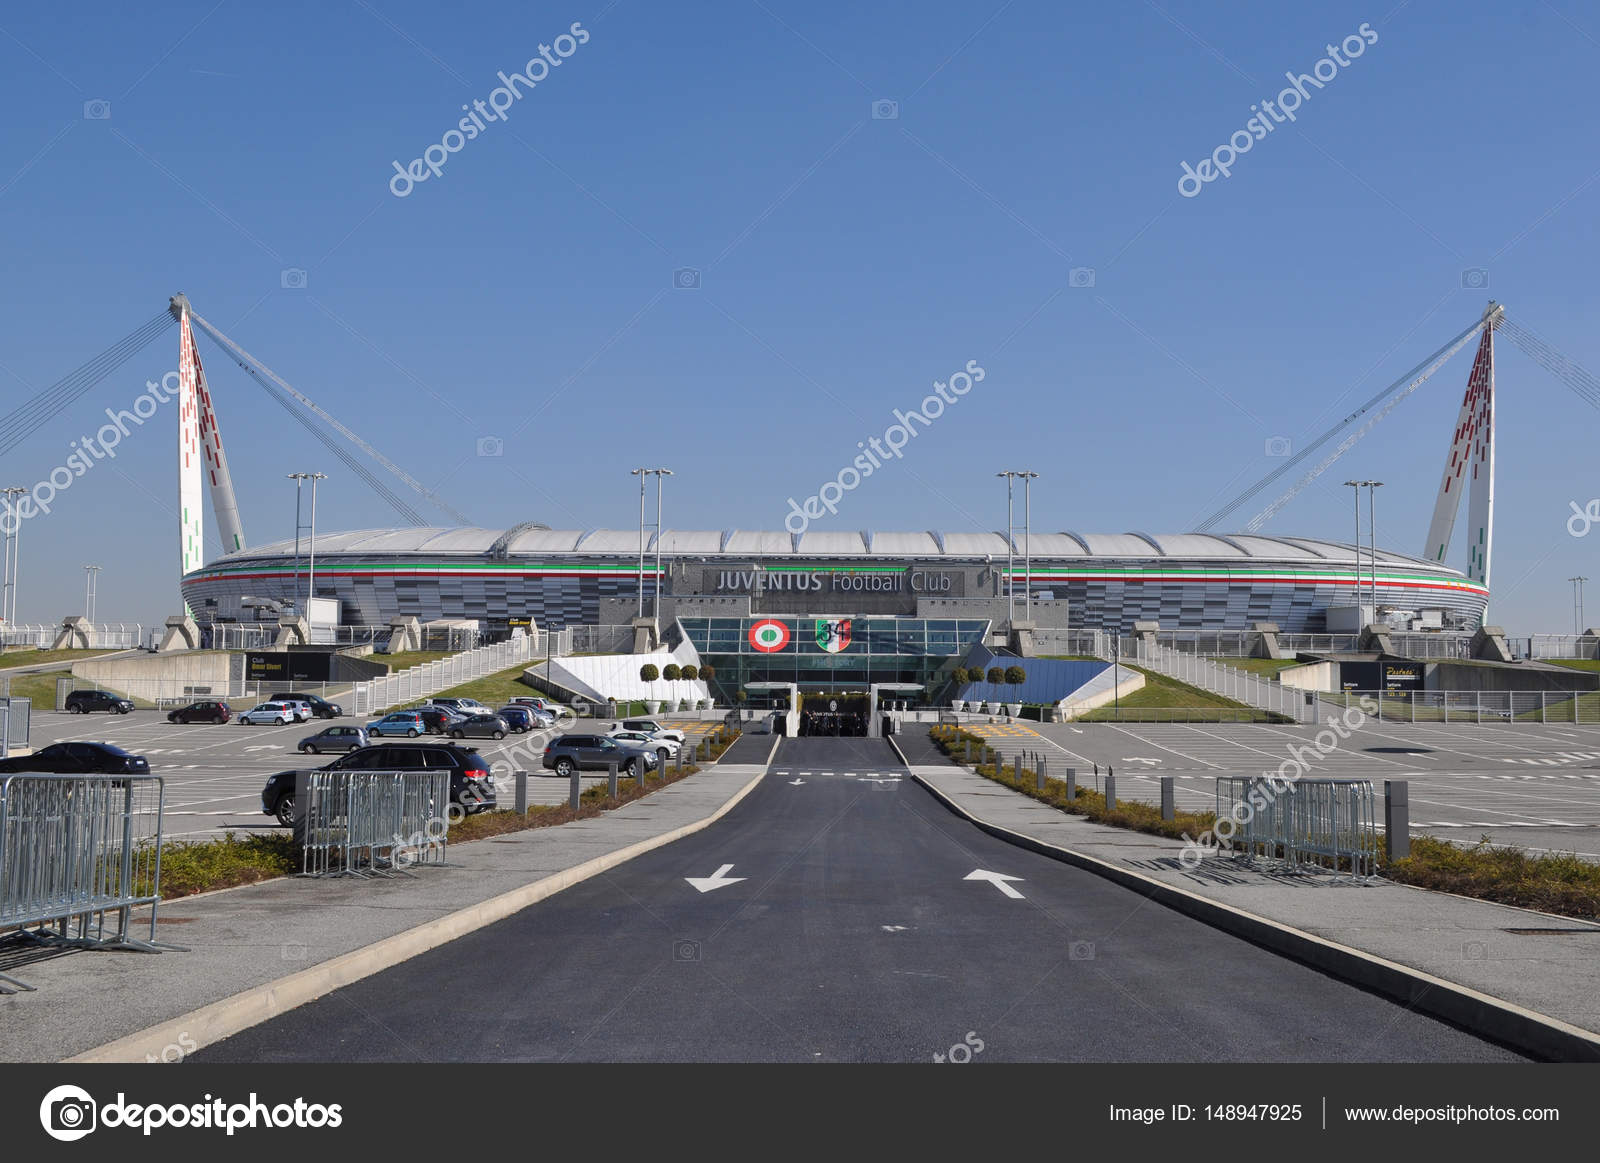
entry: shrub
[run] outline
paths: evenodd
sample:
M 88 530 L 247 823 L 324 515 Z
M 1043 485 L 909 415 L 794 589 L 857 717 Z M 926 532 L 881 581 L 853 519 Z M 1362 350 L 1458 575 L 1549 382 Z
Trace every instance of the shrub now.
M 715 677 L 717 672 L 713 666 L 709 664 L 702 664 L 699 668 L 699 678 L 709 684 Z
M 656 665 L 649 663 L 642 665 L 639 672 L 641 681 L 648 683 L 653 683 L 658 680 L 661 676 L 660 672 Z
M 1005 684 L 1013 686 L 1019 686 L 1028 680 L 1025 669 L 1017 665 L 1012 665 L 1005 669 L 1003 677 Z
M 1006 680 L 1006 674 L 1005 670 L 998 666 L 993 666 L 988 669 L 986 676 L 987 683 L 997 687 L 1003 684 Z
M 951 672 L 950 679 L 953 685 L 958 689 L 972 681 L 966 668 L 961 666 L 957 666 Z
M 696 681 L 700 676 L 698 668 L 692 663 L 681 668 L 681 679 L 688 681 Z M 670 673 L 667 677 L 671 678 Z
M 674 682 L 678 681 L 683 677 L 681 669 L 676 663 L 668 663 L 662 672 L 662 677 L 668 681 Z

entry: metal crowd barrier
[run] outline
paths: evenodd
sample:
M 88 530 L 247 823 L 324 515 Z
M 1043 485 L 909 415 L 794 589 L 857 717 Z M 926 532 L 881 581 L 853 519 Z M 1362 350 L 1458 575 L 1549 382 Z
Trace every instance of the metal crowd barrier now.
M 386 875 L 415 865 L 444 862 L 448 818 L 450 772 L 421 772 L 315 771 L 305 773 L 304 816 L 296 820 L 296 835 L 303 845 L 302 874 L 307 876 Z
M 1219 841 L 1250 857 L 1278 861 L 1292 871 L 1318 865 L 1362 879 L 1376 876 L 1378 851 L 1377 804 L 1373 782 L 1361 779 L 1306 779 L 1288 780 L 1257 776 L 1216 778 L 1216 818 L 1219 824 L 1230 819 L 1239 826 L 1230 838 L 1216 831 Z
M 37 943 L 150 952 L 182 947 L 155 942 L 156 908 L 159 901 L 163 780 L 154 775 L 86 776 L 27 774 L 0 777 L 0 931 Z M 149 940 L 132 936 L 132 909 L 149 905 Z M 34 988 L 0 973 L 0 994 Z

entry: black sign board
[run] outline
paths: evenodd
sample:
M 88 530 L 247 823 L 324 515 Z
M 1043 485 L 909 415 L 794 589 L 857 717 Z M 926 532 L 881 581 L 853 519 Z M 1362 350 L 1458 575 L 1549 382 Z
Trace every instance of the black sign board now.
M 269 683 L 324 682 L 332 680 L 332 653 L 324 651 L 269 651 L 271 652 L 247 652 L 247 677 L 249 681 Z
M 1369 661 L 1340 662 L 1340 681 L 1343 689 L 1353 691 L 1380 691 L 1390 694 L 1403 694 L 1423 689 L 1425 664 L 1419 662 Z

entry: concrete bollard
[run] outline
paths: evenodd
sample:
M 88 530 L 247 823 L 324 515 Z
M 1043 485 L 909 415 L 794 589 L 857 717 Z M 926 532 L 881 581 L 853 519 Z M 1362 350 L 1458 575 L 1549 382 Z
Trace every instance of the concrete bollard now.
M 1104 794 L 1106 807 L 1108 811 L 1115 809 L 1117 803 L 1115 778 L 1109 765 L 1104 783 Z
M 617 760 L 611 760 L 608 766 L 608 795 L 613 799 L 617 797 L 619 789 L 619 768 Z
M 1385 852 L 1387 861 L 1394 861 L 1408 857 L 1410 852 L 1409 829 L 1409 783 L 1405 780 L 1384 780 L 1385 802 L 1384 806 L 1386 839 Z
M 1022 757 L 1020 753 L 1013 758 L 1013 780 L 1020 783 L 1021 779 L 1022 763 Z
M 1075 799 L 1077 794 L 1076 783 L 1076 769 L 1068 767 L 1065 772 L 1066 798 L 1069 803 Z
M 575 768 L 570 777 L 570 806 L 575 811 L 579 809 L 581 800 L 581 785 L 580 772 Z
M 529 807 L 527 790 L 528 780 L 528 773 L 524 770 L 519 770 L 514 773 L 515 785 L 515 811 L 517 815 L 527 816 Z
M 1160 778 L 1161 804 L 1161 816 L 1164 821 L 1175 821 L 1175 784 L 1174 777 L 1168 776 Z

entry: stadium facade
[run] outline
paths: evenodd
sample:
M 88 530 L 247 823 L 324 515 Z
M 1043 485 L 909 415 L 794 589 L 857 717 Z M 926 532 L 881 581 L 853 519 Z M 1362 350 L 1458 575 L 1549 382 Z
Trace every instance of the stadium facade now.
M 660 538 L 660 621 L 788 619 L 795 625 L 807 618 L 1006 622 L 1008 557 L 1020 614 L 1024 591 L 1024 546 L 998 533 L 882 532 L 668 531 Z M 1068 627 L 1131 631 L 1134 621 L 1158 622 L 1163 629 L 1247 629 L 1257 621 L 1276 622 L 1284 632 L 1323 633 L 1330 608 L 1372 606 L 1373 554 L 1347 544 L 1307 538 L 1256 535 L 1041 532 L 1028 538 L 1033 623 L 1040 628 Z M 646 542 L 642 572 L 638 530 L 556 530 L 526 524 L 512 529 L 416 528 L 322 534 L 316 540 L 315 597 L 337 600 L 343 624 L 387 626 L 392 618 L 475 619 L 488 631 L 533 619 L 540 627 L 629 624 L 638 611 L 638 585 L 643 578 L 648 614 L 657 585 L 655 538 Z M 309 560 L 289 540 L 231 554 L 183 574 L 182 596 L 199 621 L 254 620 L 253 604 L 264 599 L 293 605 L 305 592 Z M 1438 562 L 1378 549 L 1376 569 L 1378 611 L 1434 612 L 1443 625 L 1474 629 L 1481 621 L 1489 598 L 1486 586 Z

